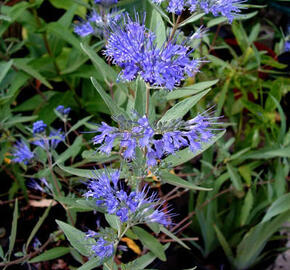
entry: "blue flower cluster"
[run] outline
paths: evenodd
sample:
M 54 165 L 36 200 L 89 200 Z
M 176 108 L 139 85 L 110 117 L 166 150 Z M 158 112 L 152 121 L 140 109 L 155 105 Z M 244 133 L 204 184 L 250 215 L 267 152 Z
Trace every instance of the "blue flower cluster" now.
M 114 246 L 112 242 L 110 242 L 106 241 L 103 237 L 99 237 L 96 243 L 92 246 L 92 250 L 96 256 L 97 256 L 103 259 L 107 257 L 111 257 L 113 255 L 114 251 Z
M 116 140 L 120 141 L 120 147 L 126 148 L 122 156 L 127 159 L 134 159 L 137 146 L 146 152 L 147 164 L 149 166 L 153 166 L 157 165 L 158 161 L 168 154 L 173 154 L 182 148 L 188 147 L 193 153 L 201 149 L 203 143 L 209 142 L 209 141 L 213 136 L 213 125 L 215 124 L 216 118 L 212 118 L 199 114 L 195 118 L 188 121 L 179 121 L 179 125 L 175 125 L 175 126 L 165 130 L 154 130 L 151 126 L 146 116 L 141 117 L 136 121 L 130 121 L 130 127 L 118 128 L 110 126 L 103 122 L 98 128 L 97 132 L 101 132 L 93 138 L 93 144 L 101 144 L 98 150 L 106 154 L 110 154 Z
M 13 160 L 13 161 L 17 163 L 21 163 L 28 164 L 30 160 L 31 160 L 34 158 L 34 154 L 30 149 L 28 145 L 22 140 L 21 141 L 17 141 L 15 145 L 14 144 L 13 152 L 12 152 L 14 157 Z
M 124 21 L 123 24 L 113 24 L 111 28 L 111 35 L 110 35 L 104 52 L 106 56 L 113 60 L 113 63 L 117 64 L 123 69 L 119 76 L 121 80 L 130 81 L 134 79 L 139 75 L 142 77 L 145 82 L 153 86 L 162 87 L 172 90 L 175 86 L 179 85 L 186 75 L 191 76 L 197 71 L 201 60 L 189 58 L 192 50 L 184 44 L 177 44 L 175 39 L 169 40 L 160 48 L 156 47 L 156 35 L 145 27 L 144 20 L 141 24 L 137 14 L 134 22 L 127 13 L 124 17 Z
M 95 3 L 98 4 L 105 6 L 110 6 L 118 3 L 118 0 L 95 0 Z
M 119 217 L 121 222 L 125 222 L 130 221 L 130 224 L 149 223 L 155 222 L 167 226 L 171 224 L 170 220 L 170 216 L 164 213 L 161 208 L 162 204 L 157 198 L 155 193 L 148 197 L 148 189 L 146 185 L 141 191 L 131 191 L 128 195 L 118 182 L 120 177 L 120 171 L 116 170 L 111 172 L 106 171 L 97 175 L 94 180 L 93 178 L 88 185 L 89 191 L 83 195 L 87 198 L 91 197 L 95 199 L 98 207 L 103 207 L 110 214 L 114 214 Z
M 42 120 L 40 120 L 33 123 L 33 134 L 43 133 L 45 130 L 47 126 Z
M 32 130 L 34 137 L 30 144 L 34 145 L 39 146 L 44 149 L 47 150 L 55 149 L 59 143 L 65 141 L 65 135 L 61 129 L 57 130 L 51 130 L 47 137 L 46 132 L 47 125 L 41 120 L 40 120 L 33 123 Z M 30 149 L 29 145 L 23 140 L 21 140 L 16 142 L 13 148 L 12 153 L 14 157 L 13 161 L 17 163 L 21 163 L 28 164 L 33 158 L 38 157 Z M 66 116 L 70 112 L 71 108 L 65 108 L 61 105 L 55 109 L 64 116 Z
M 228 18 L 230 22 L 235 18 L 240 11 L 241 6 L 240 4 L 245 1 L 241 0 L 169 0 L 168 6 L 167 8 L 168 12 L 174 13 L 181 16 L 182 11 L 188 8 L 193 14 L 196 10 L 200 10 L 206 14 L 211 13 L 215 16 L 217 16 L 220 14 Z M 151 0 L 154 4 L 159 4 L 165 1 L 164 0 Z
M 88 16 L 87 21 L 83 20 L 83 21 L 75 25 L 74 30 L 74 32 L 78 35 L 82 37 L 88 36 L 93 34 L 98 35 L 103 35 L 105 28 L 106 28 L 111 25 L 111 24 L 116 23 L 120 20 L 121 16 L 116 10 L 111 11 L 113 12 L 106 12 L 106 13 L 102 15 L 100 14 L 95 11 L 92 12 L 90 16 Z
M 71 109 L 70 107 L 65 108 L 63 105 L 59 105 L 56 109 L 56 111 L 60 113 L 61 115 L 66 116 L 70 113 Z
M 27 186 L 32 189 L 40 191 L 44 193 L 46 193 L 52 195 L 52 187 L 47 181 L 45 178 L 41 178 L 40 177 L 39 182 L 34 179 L 32 179 L 28 182 Z
M 51 130 L 51 131 L 48 137 L 44 136 L 35 137 L 35 139 L 32 143 L 35 145 L 39 146 L 44 149 L 55 149 L 58 145 L 59 143 L 64 141 L 65 139 L 65 135 L 60 129 L 58 130 Z

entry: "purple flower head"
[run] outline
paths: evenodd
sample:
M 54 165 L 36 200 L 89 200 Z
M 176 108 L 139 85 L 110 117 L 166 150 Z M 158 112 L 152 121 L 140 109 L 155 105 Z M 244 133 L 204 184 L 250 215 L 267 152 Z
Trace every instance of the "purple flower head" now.
M 95 199 L 97 207 L 102 207 L 110 214 L 114 214 L 119 217 L 120 221 L 124 223 L 130 220 L 130 222 L 135 224 L 149 222 L 156 222 L 165 225 L 170 225 L 170 217 L 161 211 L 157 205 L 161 204 L 157 198 L 157 194 L 154 193 L 148 197 L 149 189 L 146 185 L 141 191 L 136 191 L 126 192 L 122 186 L 117 184 L 120 176 L 120 171 L 116 171 L 110 172 L 106 171 L 99 174 L 93 179 L 92 179 L 88 185 L 89 191 L 83 195 L 86 197 L 91 197 Z
M 99 237 L 96 243 L 97 244 L 92 245 L 92 250 L 95 256 L 97 256 L 101 258 L 102 259 L 104 259 L 112 256 L 114 252 L 114 246 L 113 242 L 109 242 L 104 239 L 103 237 Z
M 285 42 L 284 47 L 284 51 L 286 52 L 290 52 L 290 40 L 289 40 Z
M 187 8 L 188 8 L 191 13 L 195 12 L 198 10 L 207 14 L 211 13 L 215 16 L 221 15 L 227 17 L 230 22 L 240 13 L 240 8 L 242 8 L 241 3 L 245 2 L 245 0 L 169 0 L 168 3 L 167 11 L 179 15 Z M 154 4 L 159 4 L 165 1 L 164 0 L 151 0 Z
M 60 114 L 64 116 L 68 115 L 71 110 L 71 108 L 69 107 L 65 108 L 63 105 L 59 105 L 56 109 L 56 111 L 60 113 Z
M 113 24 L 109 38 L 104 52 L 106 56 L 113 60 L 113 63 L 117 64 L 123 69 L 119 75 L 120 80 L 129 81 L 135 79 L 139 74 L 145 82 L 157 87 L 164 87 L 171 90 L 176 86 L 179 85 L 186 75 L 190 76 L 194 73 L 198 71 L 200 60 L 190 58 L 190 53 L 192 52 L 189 47 L 185 46 L 184 44 L 180 45 L 176 43 L 176 39 L 165 42 L 162 47 L 158 48 L 156 44 L 156 37 L 154 33 L 146 28 L 144 24 L 144 21 L 141 23 L 137 14 L 134 22 L 127 14 L 123 16 L 124 20 L 123 24 Z
M 95 0 L 95 3 L 98 4 L 105 6 L 107 6 L 107 7 L 118 3 L 118 0 Z
M 33 151 L 32 153 L 28 145 L 22 140 L 21 141 L 17 141 L 16 144 L 15 143 L 12 153 L 13 151 L 13 157 L 14 155 L 13 161 L 17 163 L 22 163 L 27 164 L 33 159 L 34 155 Z
M 45 130 L 47 126 L 42 120 L 40 120 L 33 123 L 33 134 L 43 133 Z
M 101 132 L 93 138 L 94 144 L 100 144 L 99 151 L 109 155 L 115 142 L 120 142 L 120 146 L 122 149 L 124 158 L 133 160 L 135 156 L 137 147 L 143 149 L 146 154 L 147 165 L 150 167 L 156 166 L 160 160 L 169 154 L 173 154 L 182 149 L 188 147 L 192 152 L 196 152 L 201 149 L 203 143 L 208 143 L 214 135 L 214 130 L 213 125 L 218 124 L 217 122 L 218 118 L 212 117 L 208 117 L 203 114 L 198 114 L 196 117 L 188 121 L 177 120 L 170 126 L 165 126 L 161 129 L 152 127 L 149 122 L 146 116 L 141 117 L 135 121 L 127 121 L 120 122 L 120 128 L 111 127 L 104 123 L 101 124 L 96 132 Z
M 65 135 L 62 131 L 61 129 L 57 130 L 52 130 L 49 135 L 48 137 L 37 137 L 32 143 L 35 145 L 39 146 L 44 149 L 55 149 L 58 145 L 61 142 L 65 141 Z
M 32 179 L 28 182 L 27 186 L 32 189 L 37 190 L 44 193 L 52 195 L 52 186 L 49 184 L 45 178 L 41 178 L 40 177 L 39 182 L 34 179 Z
M 89 21 L 87 22 L 83 21 L 85 22 L 78 23 L 80 24 L 75 25 L 74 30 L 75 33 L 81 37 L 85 37 L 90 35 L 94 33 L 94 29 Z
M 85 37 L 93 34 L 102 36 L 104 33 L 106 36 L 106 30 L 111 24 L 116 23 L 120 20 L 121 16 L 116 9 L 111 10 L 113 11 L 108 11 L 108 10 L 103 14 L 102 15 L 93 10 L 89 16 L 88 15 L 87 21 L 83 20 L 78 24 L 75 25 L 74 30 L 75 33 L 82 37 Z

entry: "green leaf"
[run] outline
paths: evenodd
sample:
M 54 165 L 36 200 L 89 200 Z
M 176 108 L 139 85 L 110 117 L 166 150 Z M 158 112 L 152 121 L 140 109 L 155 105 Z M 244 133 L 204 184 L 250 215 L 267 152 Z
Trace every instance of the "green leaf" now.
M 95 269 L 97 267 L 102 265 L 103 261 L 102 261 L 98 258 L 96 257 L 92 257 L 94 258 L 89 259 L 89 261 L 88 261 L 80 267 L 78 268 L 76 269 L 78 270 L 88 270 Z
M 163 226 L 160 226 L 160 228 L 161 232 L 165 233 L 167 235 L 178 243 L 185 248 L 189 250 L 191 249 L 181 240 L 177 237 L 171 232 Z
M 288 146 L 283 148 L 280 146 L 265 147 L 265 148 L 255 151 L 253 151 L 241 157 L 241 160 L 252 159 L 269 159 L 279 157 L 284 157 L 289 158 L 290 156 L 290 145 Z
M 207 28 L 210 28 L 214 26 L 222 23 L 227 21 L 227 18 L 225 17 L 216 17 L 218 18 L 211 19 L 207 24 Z
M 172 26 L 173 26 L 173 24 L 170 19 L 167 15 L 159 6 L 155 4 L 150 0 L 148 0 L 149 2 L 158 13 Z
M 239 191 L 242 191 L 243 189 L 241 178 L 239 174 L 238 173 L 237 169 L 232 166 L 231 164 L 227 163 L 227 169 L 229 173 L 231 179 L 234 187 Z
M 70 248 L 66 247 L 56 247 L 46 251 L 40 255 L 30 260 L 29 263 L 35 263 L 39 262 L 52 260 L 63 256 L 64 255 L 68 254 L 70 252 Z
M 133 231 L 139 238 L 142 244 L 147 248 L 162 261 L 166 261 L 166 256 L 164 251 L 164 247 L 161 245 L 159 241 L 146 231 L 143 229 L 139 227 L 135 226 L 134 228 L 133 226 Z
M 10 69 L 13 63 L 13 60 L 8 61 L 10 62 L 4 62 L 0 63 L 0 84 Z
M 199 14 L 194 14 L 192 15 L 188 18 L 181 22 L 178 26 L 179 28 L 184 26 L 190 23 L 192 23 L 198 20 L 205 15 L 205 13 L 201 13 Z
M 27 59 L 23 59 L 17 58 L 19 59 L 14 59 L 14 65 L 20 70 L 21 70 L 25 72 L 34 78 L 38 80 L 44 84 L 46 86 L 51 89 L 53 88 L 51 84 L 36 70 L 27 64 Z
M 213 81 L 209 81 L 197 83 L 186 87 L 180 88 L 177 89 L 168 93 L 166 97 L 167 100 L 177 99 L 193 95 L 195 95 L 201 92 L 206 89 L 208 89 L 212 86 L 216 84 L 219 80 L 211 80 Z
M 58 220 L 56 220 L 56 222 L 64 233 L 72 246 L 79 252 L 83 255 L 88 257 L 90 255 L 90 251 L 91 245 L 95 243 L 96 242 L 92 238 L 86 239 L 86 234 L 83 232 L 75 228 L 70 225 Z
M 233 254 L 229 244 L 224 236 L 220 230 L 215 223 L 213 226 L 215 230 L 217 237 L 226 255 L 228 259 L 228 260 L 232 262 L 233 260 Z
M 71 127 L 67 133 L 67 135 L 69 134 L 80 127 L 84 125 L 88 122 L 88 120 L 92 118 L 92 116 L 87 116 L 89 117 L 86 117 L 80 120 L 75 124 Z
M 160 14 L 156 9 L 153 9 L 152 12 L 151 17 L 150 28 L 156 35 L 156 42 L 157 46 L 161 48 L 164 43 L 166 40 L 166 28 L 161 15 Z
M 258 257 L 262 251 L 271 236 L 280 229 L 283 224 L 289 219 L 290 211 L 287 211 L 270 221 L 262 222 L 255 226 L 245 235 L 240 243 L 237 248 L 236 257 L 234 263 L 235 269 L 247 269 L 257 262 Z
M 120 220 L 119 217 L 118 217 L 115 215 L 105 214 L 105 218 L 107 222 L 108 222 L 111 227 L 118 231 L 120 230 L 121 226 Z
M 113 68 L 106 63 L 91 47 L 84 43 L 81 43 L 80 45 L 82 49 L 87 55 L 90 59 L 94 65 L 97 71 L 101 73 L 103 78 L 108 81 L 115 82 L 118 75 Z
M 184 180 L 176 175 L 173 174 L 166 170 L 161 170 L 160 172 L 160 176 L 163 182 L 176 186 L 188 189 L 195 190 L 202 190 L 206 191 L 213 190 L 210 188 L 206 188 L 200 187 L 190 182 Z
M 49 207 L 47 207 L 44 213 L 38 221 L 33 229 L 30 234 L 26 243 L 26 249 L 28 248 L 31 241 L 36 234 L 39 229 L 45 220 L 48 215 L 51 208 L 51 204 Z
M 240 220 L 240 226 L 242 226 L 246 225 L 246 223 L 252 208 L 253 207 L 254 199 L 251 189 L 249 189 L 245 198 L 243 205 L 241 209 Z
M 94 170 L 84 169 L 79 169 L 71 167 L 68 167 L 61 164 L 57 164 L 59 168 L 68 173 L 73 175 L 82 177 L 86 178 L 90 178 L 93 177 L 93 173 L 91 172 Z
M 18 199 L 16 199 L 15 204 L 13 215 L 13 219 L 11 229 L 11 233 L 9 239 L 8 257 L 8 260 L 10 260 L 11 254 L 13 250 L 15 243 L 17 230 L 18 218 Z
M 76 138 L 72 145 L 68 148 L 59 156 L 55 162 L 55 164 L 62 163 L 68 159 L 72 157 L 74 157 L 78 154 L 81 149 L 83 142 L 82 140 L 83 138 L 81 135 L 77 137 Z
M 0 244 L 0 258 L 4 260 L 4 252 L 2 247 Z
M 104 101 L 108 107 L 111 113 L 116 116 L 120 115 L 124 115 L 124 116 L 128 117 L 125 111 L 118 107 L 112 99 L 103 89 L 97 81 L 93 78 L 91 78 L 92 83 L 93 85 L 101 96 Z
M 169 164 L 170 164 L 171 167 L 175 167 L 184 163 L 192 159 L 203 152 L 211 146 L 217 141 L 224 135 L 226 131 L 223 131 L 218 134 L 208 143 L 203 144 L 201 149 L 195 152 L 190 151 L 189 148 L 187 148 L 177 152 L 176 153 L 175 155 L 171 155 L 165 158 L 162 163 Z
M 148 253 L 140 257 L 129 263 L 125 265 L 124 265 L 126 270 L 143 270 L 156 259 L 156 257 L 152 252 L 148 252 Z M 163 246 L 164 250 L 166 250 L 169 246 L 170 245 L 169 243 Z
M 52 33 L 56 35 L 59 38 L 65 41 L 80 51 L 81 51 L 80 43 L 77 37 L 74 36 L 71 31 L 69 31 L 67 27 L 63 26 L 61 23 L 57 22 L 52 22 L 47 25 L 47 30 Z
M 290 210 L 290 195 L 289 193 L 283 195 L 273 202 L 273 203 L 269 208 L 266 213 L 262 221 L 263 222 L 269 221 L 271 218 L 284 212 Z
M 210 89 L 209 89 L 202 92 L 191 97 L 185 99 L 181 101 L 175 105 L 165 113 L 163 117 L 158 121 L 160 122 L 164 122 L 182 118 L 194 105 L 210 91 Z
M 146 107 L 146 86 L 144 82 L 144 81 L 139 78 L 137 78 L 136 83 L 136 94 L 134 108 L 138 114 L 142 116 L 145 115 Z

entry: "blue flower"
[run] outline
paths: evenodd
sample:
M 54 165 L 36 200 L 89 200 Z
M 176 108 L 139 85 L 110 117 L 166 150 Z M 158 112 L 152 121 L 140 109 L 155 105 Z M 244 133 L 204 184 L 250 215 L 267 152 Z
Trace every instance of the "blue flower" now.
M 211 13 L 215 16 L 221 15 L 227 17 L 230 22 L 240 13 L 240 8 L 242 8 L 241 3 L 245 2 L 245 0 L 169 0 L 168 6 L 167 8 L 168 12 L 174 13 L 180 15 L 187 7 L 191 13 L 196 12 L 198 9 L 207 14 Z M 164 2 L 164 0 L 152 0 L 153 3 L 158 4 Z
M 176 121 L 179 122 L 171 127 L 167 127 L 160 130 L 151 126 L 146 116 L 141 117 L 136 121 L 130 121 L 125 125 L 124 120 L 119 129 L 103 123 L 99 127 L 97 132 L 101 132 L 93 138 L 93 143 L 102 145 L 97 150 L 106 154 L 110 154 L 115 142 L 120 141 L 120 146 L 123 151 L 123 157 L 126 159 L 134 159 L 137 147 L 143 149 L 146 154 L 147 166 L 156 166 L 159 160 L 169 154 L 173 154 L 178 151 L 186 147 L 193 152 L 196 152 L 201 149 L 203 143 L 208 143 L 214 135 L 213 125 L 217 124 L 217 118 L 206 117 L 204 114 L 198 114 L 196 117 L 188 121 Z
M 96 243 L 92 246 L 92 250 L 94 253 L 94 255 L 99 257 L 102 259 L 104 259 L 112 256 L 114 252 L 114 246 L 112 242 L 110 242 L 106 241 L 103 237 L 99 237 Z
M 65 108 L 63 105 L 59 105 L 56 109 L 56 111 L 60 113 L 60 114 L 64 116 L 68 115 L 71 110 L 71 108 L 69 107 Z
M 96 5 L 97 4 L 100 4 L 104 6 L 110 6 L 118 3 L 118 0 L 95 0 Z
M 61 142 L 65 141 L 65 135 L 62 131 L 61 129 L 57 130 L 52 130 L 49 135 L 48 137 L 44 136 L 40 136 L 36 137 L 34 141 L 32 143 L 35 145 L 39 146 L 44 149 L 55 149 L 58 145 Z
M 82 37 L 84 37 L 90 35 L 94 33 L 94 29 L 89 21 L 87 22 L 83 21 L 85 22 L 78 23 L 80 24 L 75 25 L 74 30 L 75 33 Z
M 88 36 L 93 34 L 97 35 L 101 35 L 106 34 L 106 28 L 112 24 L 112 23 L 116 23 L 120 20 L 121 16 L 122 15 L 118 14 L 117 10 L 113 9 L 112 11 L 108 11 L 101 15 L 94 10 L 91 12 L 92 13 L 88 16 L 87 21 L 82 19 L 80 23 L 75 25 L 74 30 L 75 33 L 82 37 Z
M 162 87 L 172 90 L 175 86 L 179 85 L 186 75 L 191 76 L 198 71 L 200 60 L 189 58 L 192 51 L 191 49 L 183 44 L 181 45 L 176 43 L 176 39 L 165 42 L 162 47 L 158 48 L 156 44 L 156 35 L 145 27 L 144 20 L 141 24 L 137 14 L 135 22 L 128 15 L 124 15 L 124 21 L 122 25 L 118 24 L 114 24 L 111 28 L 111 34 L 106 45 L 105 55 L 113 60 L 113 63 L 117 64 L 123 69 L 119 75 L 120 80 L 130 81 L 134 79 L 139 75 L 142 77 L 145 82 L 153 86 Z
M 17 163 L 21 163 L 28 164 L 30 160 L 32 160 L 34 156 L 34 155 L 33 151 L 32 153 L 28 145 L 22 140 L 21 141 L 17 141 L 15 145 L 14 144 L 13 155 L 14 156 L 13 161 Z
M 33 134 L 36 134 L 44 132 L 47 126 L 42 120 L 40 120 L 33 123 Z
M 88 185 L 89 191 L 83 195 L 86 197 L 91 197 L 95 199 L 97 207 L 102 207 L 110 214 L 114 214 L 119 217 L 120 221 L 124 223 L 129 220 L 131 224 L 134 224 L 155 222 L 168 226 L 170 223 L 170 216 L 164 213 L 159 207 L 164 203 L 157 200 L 157 194 L 155 193 L 148 197 L 149 189 L 146 185 L 141 191 L 136 191 L 126 192 L 118 183 L 120 175 L 120 171 L 116 171 L 110 172 L 106 171 L 96 176 L 96 178 L 91 180 Z

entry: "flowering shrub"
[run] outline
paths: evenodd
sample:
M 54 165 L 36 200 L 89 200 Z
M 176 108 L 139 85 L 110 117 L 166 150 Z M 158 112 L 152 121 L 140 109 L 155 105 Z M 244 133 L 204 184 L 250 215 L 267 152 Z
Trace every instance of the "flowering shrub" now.
M 266 107 L 275 107 L 274 111 L 263 112 L 243 97 L 242 101 L 228 91 L 230 83 L 240 85 L 253 83 L 252 68 L 256 63 L 248 63 L 248 58 L 281 69 L 285 66 L 267 59 L 263 50 L 260 54 L 252 44 L 256 31 L 247 36 L 238 20 L 247 17 L 240 14 L 248 5 L 239 0 L 148 0 L 146 11 L 126 7 L 126 1 L 110 0 L 95 0 L 66 6 L 65 2 L 58 4 L 67 11 L 57 22 L 48 23 L 44 28 L 36 13 L 41 1 L 22 2 L 14 8 L 3 9 L 11 18 L 23 13 L 23 36 L 30 27 L 34 15 L 45 53 L 33 61 L 20 59 L 5 59 L 6 64 L 0 72 L 1 86 L 0 104 L 5 104 L 0 124 L 2 153 L 1 162 L 12 168 L 12 174 L 4 164 L 3 169 L 15 182 L 8 194 L 11 200 L 20 188 L 24 199 L 36 198 L 34 194 L 41 194 L 41 200 L 31 204 L 47 208 L 29 235 L 27 241 L 15 255 L 20 259 L 10 260 L 15 244 L 19 207 L 16 199 L 9 247 L 6 253 L 0 249 L 1 267 L 21 263 L 33 264 L 58 258 L 69 253 L 81 266 L 77 269 L 147 269 L 154 260 L 167 261 L 166 252 L 174 242 L 186 249 L 195 246 L 205 258 L 220 244 L 233 267 L 237 269 L 246 269 L 256 263 L 267 240 L 288 218 L 289 210 L 267 212 L 261 221 L 254 215 L 269 205 L 264 203 L 273 200 L 274 195 L 283 202 L 288 200 L 283 184 L 274 192 L 269 180 L 267 199 L 251 212 L 254 204 L 265 192 L 257 193 L 251 179 L 255 177 L 255 185 L 261 177 L 259 161 L 242 162 L 253 159 L 276 158 L 277 167 L 266 172 L 267 176 L 277 175 L 277 179 L 284 179 L 288 171 L 287 161 L 289 148 L 283 111 L 277 101 L 276 84 L 265 103 Z M 273 151 L 251 152 L 245 147 L 238 152 L 243 123 L 256 121 L 267 139 L 278 142 Z M 243 55 L 239 56 L 227 43 L 219 47 L 209 43 L 208 33 L 220 22 L 230 23 Z M 59 226 L 43 245 L 36 235 L 54 205 L 59 205 L 67 217 L 59 216 L 48 226 Z M 19 107 L 15 106 L 18 88 L 29 81 L 39 96 L 24 101 Z M 183 218 L 182 210 L 171 203 L 172 198 L 182 197 L 184 193 L 189 193 L 189 214 Z M 198 228 L 202 241 L 196 243 L 194 238 L 179 235 L 192 224 Z M 275 112 L 276 105 L 281 116 L 281 126 L 261 120 L 262 113 L 268 116 Z M 231 65 L 216 56 L 220 48 L 228 48 L 234 56 Z M 29 44 L 38 44 L 38 37 L 28 35 L 26 42 L 32 56 L 39 54 L 41 50 Z M 241 115 L 245 108 L 258 119 L 241 119 L 235 124 L 238 111 Z M 226 201 L 210 204 L 228 190 L 234 194 Z M 79 221 L 82 212 L 94 219 L 93 224 Z M 59 87 L 69 89 L 64 92 L 42 91 L 42 86 L 55 89 Z M 241 240 L 235 257 L 231 249 L 237 239 Z M 232 138 L 224 137 L 227 126 L 232 126 Z M 254 129 L 244 133 L 256 138 L 260 134 Z M 15 113 L 31 111 L 33 116 L 23 116 Z M 219 193 L 225 182 L 230 179 L 230 186 Z M 202 158 L 198 165 L 191 162 L 201 154 Z M 252 147 L 265 143 L 252 140 Z M 226 125 L 221 110 L 226 105 L 223 114 L 230 123 Z M 238 234 L 228 244 L 229 234 Z M 219 147 L 214 153 L 211 147 L 215 143 Z M 9 19 L 0 28 L 0 33 L 8 24 Z M 211 91 L 218 81 L 209 79 L 220 79 L 218 87 Z M 256 235 L 262 240 L 253 245 Z M 205 70 L 206 63 L 212 65 L 211 70 Z M 231 145 L 238 139 L 237 150 Z M 129 249 L 135 253 L 128 260 Z M 223 234 L 223 228 L 227 229 L 227 240 Z M 56 247 L 45 249 L 52 243 L 56 243 Z M 242 94 L 248 97 L 246 90 L 241 88 Z M 91 115 L 80 119 L 85 112 Z M 218 25 L 214 43 L 220 30 Z M 258 72 L 266 71 L 259 65 Z M 195 31 L 188 32 L 192 24 Z M 243 75 L 235 77 L 234 71 Z M 232 202 L 233 208 L 226 210 Z M 37 79 L 32 81 L 28 74 Z M 63 42 L 69 43 L 64 49 Z M 254 229 L 248 232 L 248 226 Z

